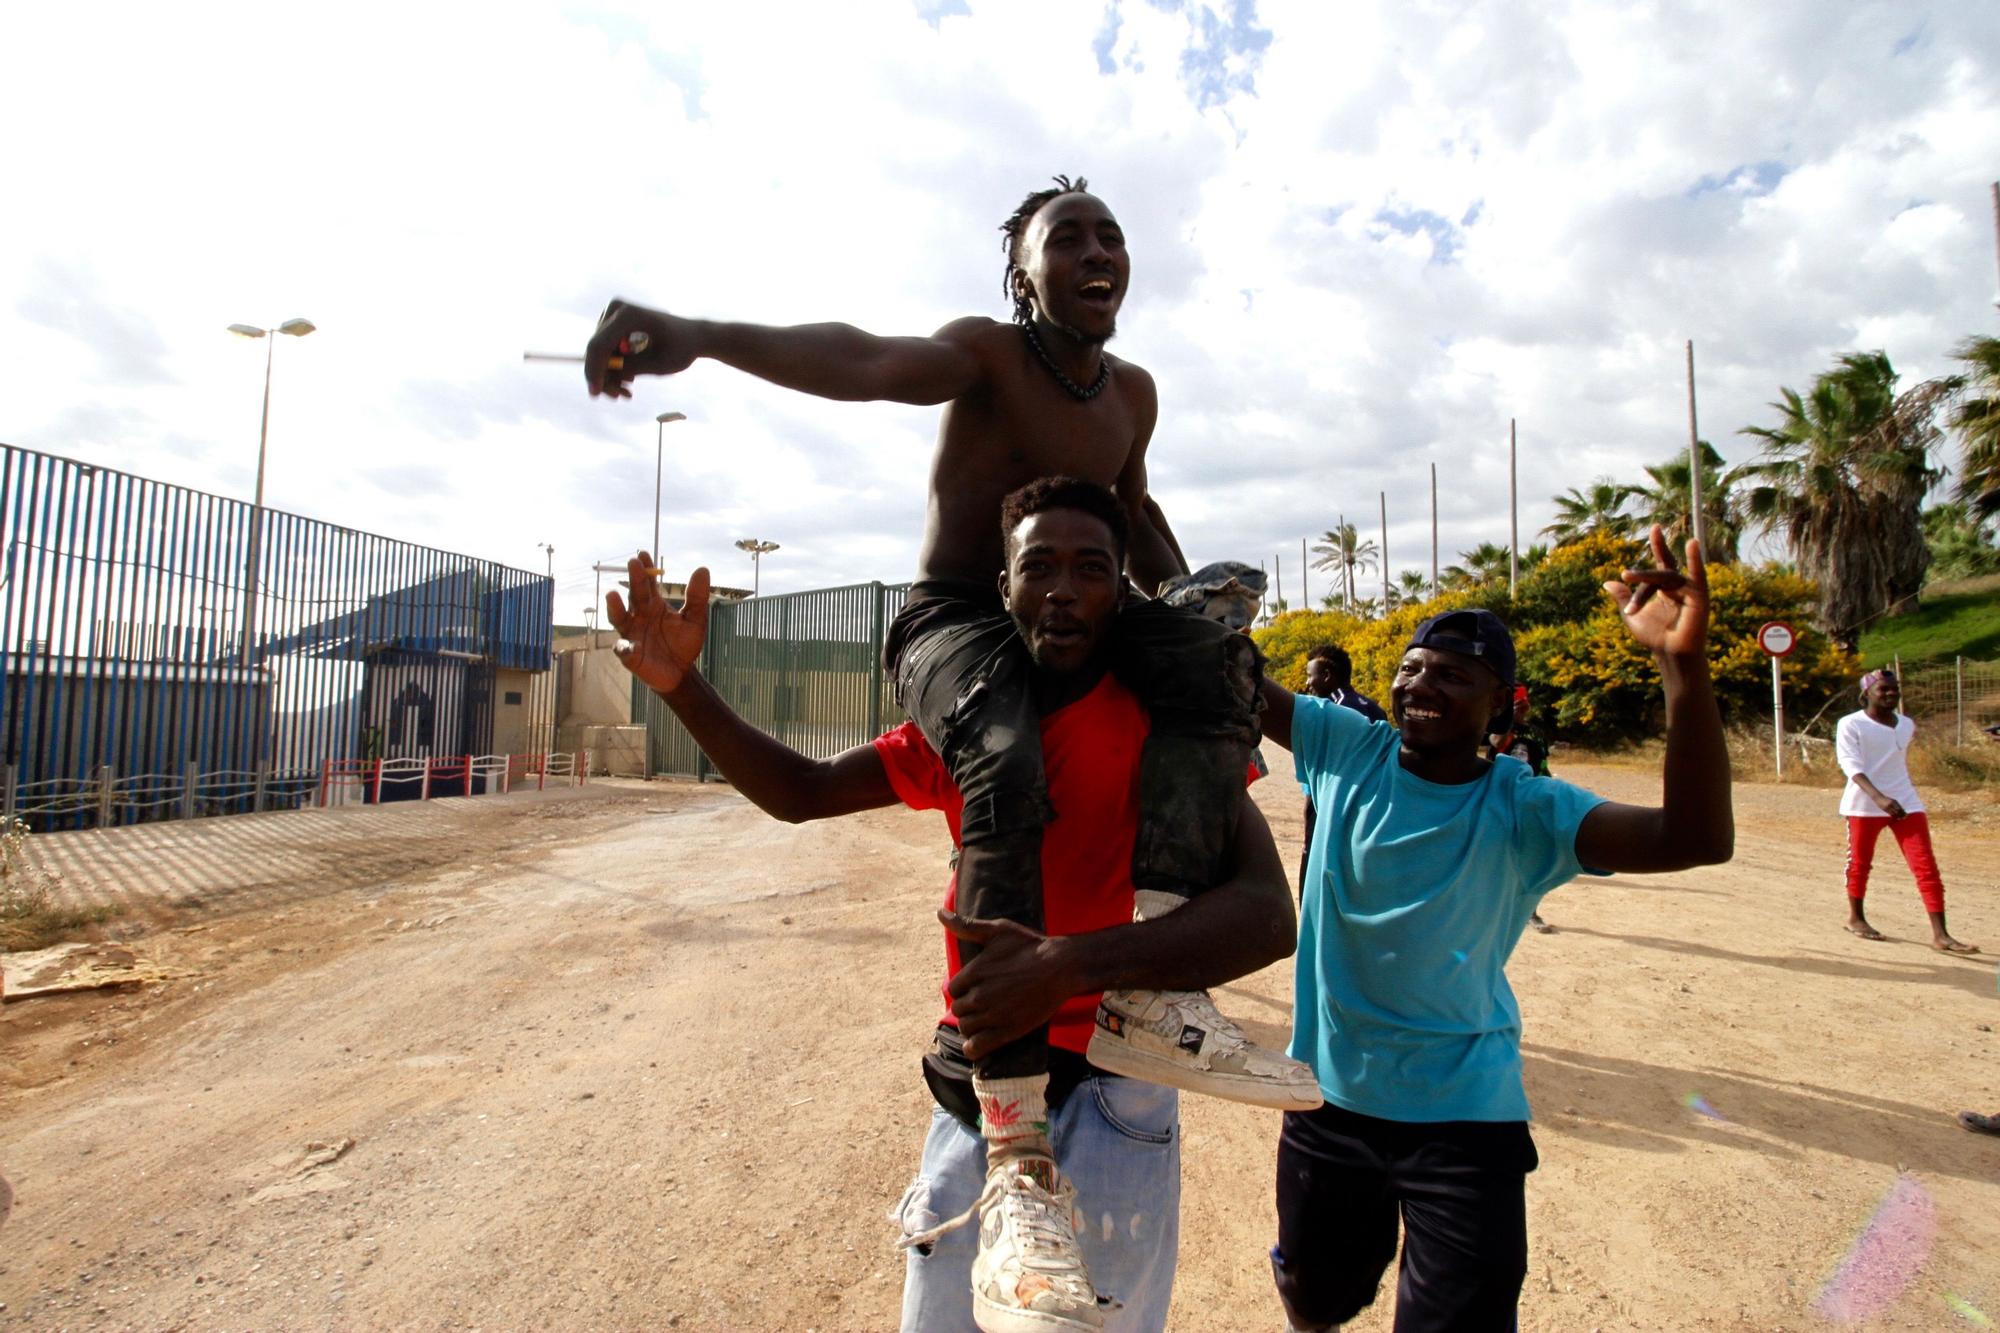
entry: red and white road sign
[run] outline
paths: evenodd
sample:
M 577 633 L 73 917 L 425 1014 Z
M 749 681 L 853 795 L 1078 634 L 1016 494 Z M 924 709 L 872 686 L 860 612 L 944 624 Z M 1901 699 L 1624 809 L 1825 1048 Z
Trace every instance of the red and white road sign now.
M 1784 622 L 1772 621 L 1761 626 L 1757 632 L 1757 640 L 1763 651 L 1776 659 L 1792 653 L 1798 644 L 1798 636 L 1791 626 Z

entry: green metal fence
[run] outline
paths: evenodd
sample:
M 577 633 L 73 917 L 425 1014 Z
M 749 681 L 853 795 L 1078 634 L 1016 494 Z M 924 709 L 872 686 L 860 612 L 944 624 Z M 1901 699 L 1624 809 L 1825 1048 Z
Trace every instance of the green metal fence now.
M 702 670 L 724 699 L 751 724 L 810 757 L 825 758 L 870 740 L 903 718 L 881 664 L 883 636 L 905 600 L 909 585 L 869 583 L 712 605 Z M 634 681 L 634 713 L 647 727 L 649 772 L 706 779 L 715 772 L 666 704 Z

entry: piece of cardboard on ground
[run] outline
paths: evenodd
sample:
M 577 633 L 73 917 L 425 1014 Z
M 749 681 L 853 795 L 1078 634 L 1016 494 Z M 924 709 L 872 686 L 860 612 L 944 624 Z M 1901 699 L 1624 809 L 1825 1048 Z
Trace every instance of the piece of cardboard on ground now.
M 82 942 L 59 945 L 40 950 L 0 955 L 0 1000 L 10 1003 L 43 995 L 139 984 L 165 979 L 168 973 L 124 944 Z

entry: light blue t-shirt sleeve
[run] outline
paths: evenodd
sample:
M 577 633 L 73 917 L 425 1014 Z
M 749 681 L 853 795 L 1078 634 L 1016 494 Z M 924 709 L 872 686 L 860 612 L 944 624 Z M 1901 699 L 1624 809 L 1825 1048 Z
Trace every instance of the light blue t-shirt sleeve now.
M 1358 752 L 1374 724 L 1355 711 L 1333 702 L 1308 695 L 1295 696 L 1291 735 L 1296 777 L 1310 796 L 1316 775 L 1339 771 L 1345 762 Z
M 1576 852 L 1576 835 L 1586 815 L 1607 798 L 1552 777 L 1538 777 L 1524 772 L 1518 779 L 1515 795 L 1518 831 L 1519 880 L 1523 894 L 1540 896 L 1583 873 L 1599 873 L 1581 865 Z

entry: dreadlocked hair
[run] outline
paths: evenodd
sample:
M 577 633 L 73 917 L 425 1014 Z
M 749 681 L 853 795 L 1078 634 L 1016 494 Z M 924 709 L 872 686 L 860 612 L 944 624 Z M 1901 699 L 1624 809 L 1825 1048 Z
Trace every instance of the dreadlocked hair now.
M 1031 302 L 1014 288 L 1014 277 L 1020 271 L 1021 245 L 1029 221 L 1049 201 L 1063 194 L 1088 192 L 1088 181 L 1079 175 L 1073 182 L 1066 175 L 1055 175 L 1055 187 L 1029 193 L 1017 208 L 1000 226 L 1007 263 L 1003 276 L 1003 294 L 1013 302 L 1013 318 L 1017 323 L 1026 324 L 1032 321 L 1033 314 Z

